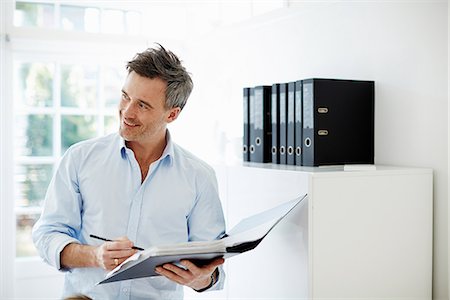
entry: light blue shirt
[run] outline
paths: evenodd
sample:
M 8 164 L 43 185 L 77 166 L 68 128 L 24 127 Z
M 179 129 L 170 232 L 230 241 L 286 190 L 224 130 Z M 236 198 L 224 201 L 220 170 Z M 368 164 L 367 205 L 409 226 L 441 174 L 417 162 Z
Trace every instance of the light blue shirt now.
M 171 141 L 170 135 L 167 130 L 167 145 L 160 159 L 151 164 L 147 177 L 141 184 L 141 172 L 132 150 L 127 147 L 118 133 L 81 142 L 72 146 L 64 155 L 48 189 L 42 214 L 33 229 L 33 240 L 41 256 L 46 262 L 60 270 L 60 254 L 64 247 L 70 243 L 97 245 L 103 243 L 88 236 L 92 234 L 112 239 L 123 236 L 128 237 L 136 246 L 147 248 L 157 245 L 204 240 L 213 240 L 221 237 L 225 231 L 225 224 L 215 174 L 211 167 Z M 95 299 L 183 299 L 183 287 L 161 276 L 97 285 L 107 272 L 100 268 L 75 268 L 67 271 L 65 275 L 64 296 L 83 294 Z M 223 288 L 224 273 L 220 267 L 219 280 L 210 290 Z

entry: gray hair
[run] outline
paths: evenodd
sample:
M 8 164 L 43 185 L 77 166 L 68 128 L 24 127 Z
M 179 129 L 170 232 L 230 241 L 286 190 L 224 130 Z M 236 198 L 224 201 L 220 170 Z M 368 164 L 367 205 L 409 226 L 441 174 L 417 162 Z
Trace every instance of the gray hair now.
M 130 74 L 133 71 L 141 76 L 153 79 L 154 78 L 158 78 L 167 82 L 166 97 L 165 108 L 172 108 L 179 107 L 183 109 L 193 88 L 193 83 L 189 74 L 182 65 L 181 62 L 176 55 L 159 44 L 159 48 L 149 48 L 140 53 L 137 53 L 133 59 L 127 63 L 126 68 Z

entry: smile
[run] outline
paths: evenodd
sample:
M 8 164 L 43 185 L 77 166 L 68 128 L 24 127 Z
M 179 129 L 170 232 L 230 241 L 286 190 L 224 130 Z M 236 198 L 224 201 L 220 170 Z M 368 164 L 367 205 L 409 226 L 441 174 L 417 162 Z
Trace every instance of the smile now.
M 121 121 L 123 122 L 123 124 L 129 127 L 135 127 L 140 125 L 128 123 L 126 120 Z

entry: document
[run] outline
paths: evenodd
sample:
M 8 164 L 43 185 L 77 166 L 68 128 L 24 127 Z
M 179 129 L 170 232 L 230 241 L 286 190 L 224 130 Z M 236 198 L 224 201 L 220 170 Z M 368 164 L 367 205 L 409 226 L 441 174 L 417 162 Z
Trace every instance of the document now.
M 295 199 L 288 201 L 273 208 L 244 219 L 235 226 L 222 238 L 218 240 L 208 241 L 200 241 L 157 246 L 149 248 L 143 251 L 137 253 L 130 257 L 106 275 L 106 277 L 99 284 L 145 277 L 158 276 L 158 274 L 154 271 L 155 267 L 167 263 L 172 263 L 177 264 L 184 259 L 190 260 L 198 265 L 206 264 L 218 257 L 228 258 L 248 251 L 254 249 L 280 221 L 300 203 L 308 196 L 305 194 Z

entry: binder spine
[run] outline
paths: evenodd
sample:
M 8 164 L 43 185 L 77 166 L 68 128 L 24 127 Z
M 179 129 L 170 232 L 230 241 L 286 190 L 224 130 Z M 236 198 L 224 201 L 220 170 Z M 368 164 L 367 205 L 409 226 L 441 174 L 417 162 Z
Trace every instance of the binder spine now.
M 314 97 L 314 85 L 312 80 L 304 80 L 302 89 L 303 93 L 303 153 L 302 158 L 304 166 L 315 166 L 314 155 Z
M 298 167 L 303 165 L 302 159 L 303 146 L 303 115 L 302 111 L 303 111 L 302 88 L 302 81 L 297 81 L 295 84 L 295 163 Z
M 251 108 L 254 114 L 254 138 L 251 142 L 254 146 L 254 153 L 250 152 L 250 160 L 253 162 L 260 162 L 262 163 L 271 162 L 271 148 L 272 144 L 271 135 L 271 86 L 259 86 L 254 88 L 254 109 Z M 252 107 L 252 101 L 250 105 Z
M 272 84 L 271 107 L 271 116 L 272 124 L 271 122 L 272 130 L 272 144 L 271 151 L 272 163 L 279 164 L 280 159 L 279 158 L 279 152 L 280 136 L 279 132 L 280 124 L 279 114 L 280 110 L 279 105 L 279 84 Z
M 279 109 L 280 107 L 279 116 L 279 131 L 280 139 L 279 137 L 280 142 L 279 153 L 279 164 L 287 164 L 287 83 L 281 83 L 279 89 Z
M 256 147 L 255 145 L 256 135 L 257 134 L 255 128 L 255 109 L 256 111 L 255 102 L 255 89 L 250 87 L 249 92 L 249 138 L 248 147 L 249 157 L 249 161 L 256 161 L 256 155 L 255 151 Z
M 289 82 L 288 85 L 288 94 L 287 117 L 287 165 L 295 165 L 295 82 Z
M 242 147 L 243 155 L 243 161 L 250 161 L 249 148 L 249 138 L 250 132 L 249 121 L 250 113 L 249 104 L 250 88 L 244 88 L 243 91 L 243 149 Z
M 271 86 L 263 86 L 263 96 L 264 116 L 264 120 L 263 118 L 264 126 L 263 131 L 264 135 L 263 144 L 263 163 L 270 163 L 272 158 L 271 157 L 272 139 L 272 135 L 271 104 Z

